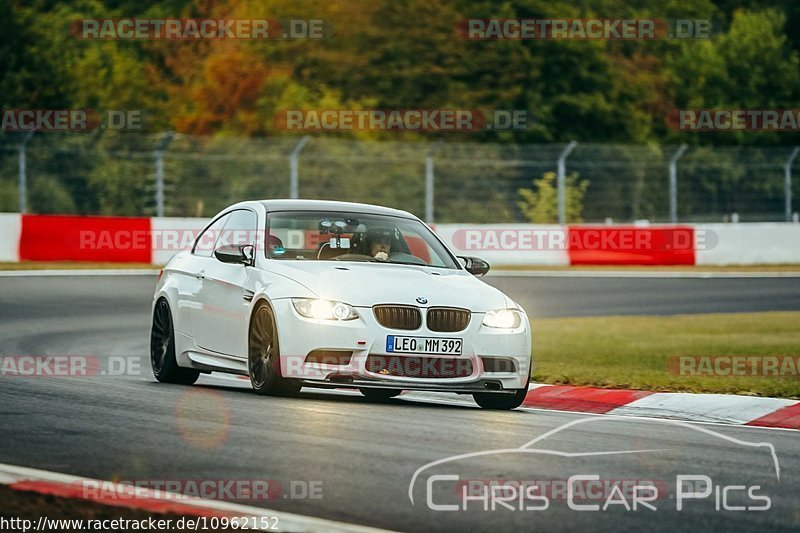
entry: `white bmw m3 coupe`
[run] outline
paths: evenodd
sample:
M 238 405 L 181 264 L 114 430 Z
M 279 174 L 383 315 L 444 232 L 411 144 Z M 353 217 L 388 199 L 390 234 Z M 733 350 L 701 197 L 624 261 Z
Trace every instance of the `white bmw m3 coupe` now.
M 248 376 L 255 391 L 262 394 L 292 395 L 304 387 L 357 387 L 368 399 L 387 400 L 406 390 L 471 394 L 482 408 L 513 409 L 525 400 L 531 368 L 531 330 L 525 310 L 501 292 L 476 278 L 488 272 L 489 264 L 477 258 L 455 256 L 427 225 L 408 212 L 370 205 L 329 201 L 269 200 L 241 202 L 221 211 L 199 235 L 191 249 L 176 254 L 161 271 L 153 301 L 150 360 L 155 377 L 162 382 L 193 384 L 201 373 L 220 372 Z

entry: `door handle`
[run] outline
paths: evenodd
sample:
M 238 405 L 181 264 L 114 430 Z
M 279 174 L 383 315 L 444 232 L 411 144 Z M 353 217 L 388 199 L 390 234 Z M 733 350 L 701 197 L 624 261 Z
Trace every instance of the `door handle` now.
M 200 271 L 194 274 L 194 276 L 195 278 L 200 279 L 205 279 L 205 273 L 204 271 Z

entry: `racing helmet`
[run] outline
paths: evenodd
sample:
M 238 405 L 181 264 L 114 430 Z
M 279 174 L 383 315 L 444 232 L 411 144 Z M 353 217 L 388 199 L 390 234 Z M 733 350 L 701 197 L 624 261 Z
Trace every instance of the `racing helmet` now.
M 364 235 L 364 241 L 366 250 L 369 251 L 374 242 L 383 242 L 388 243 L 392 246 L 394 246 L 396 239 L 396 231 L 394 227 L 388 226 L 372 226 L 368 228 Z

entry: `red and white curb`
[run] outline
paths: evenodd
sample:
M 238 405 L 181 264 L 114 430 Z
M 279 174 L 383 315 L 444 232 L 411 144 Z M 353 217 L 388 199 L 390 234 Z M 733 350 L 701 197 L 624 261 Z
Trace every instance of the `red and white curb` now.
M 800 430 L 800 400 L 718 394 L 666 393 L 632 390 L 550 385 L 536 385 L 531 387 L 523 406 L 575 412 L 629 416 L 640 416 L 677 419 L 700 422 L 710 422 Z
M 174 495 L 166 492 L 137 487 L 134 494 L 131 493 L 131 487 L 109 482 L 0 463 L 0 484 L 15 490 L 32 492 L 66 498 L 79 499 L 102 505 L 140 510 L 158 514 L 170 513 L 180 515 L 227 518 L 240 517 L 278 519 L 270 522 L 270 530 L 285 531 L 374 533 L 382 530 L 340 522 L 221 501 Z M 87 497 L 86 486 L 102 488 L 100 497 Z

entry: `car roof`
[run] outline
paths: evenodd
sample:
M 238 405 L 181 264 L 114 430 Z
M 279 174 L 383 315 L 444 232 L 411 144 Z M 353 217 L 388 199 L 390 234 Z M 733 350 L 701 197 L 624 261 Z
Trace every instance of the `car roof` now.
M 405 211 L 386 207 L 368 204 L 347 202 L 320 200 L 286 199 L 269 199 L 259 201 L 268 212 L 277 211 L 340 211 L 369 214 L 396 216 L 406 218 L 418 218 L 414 215 Z

